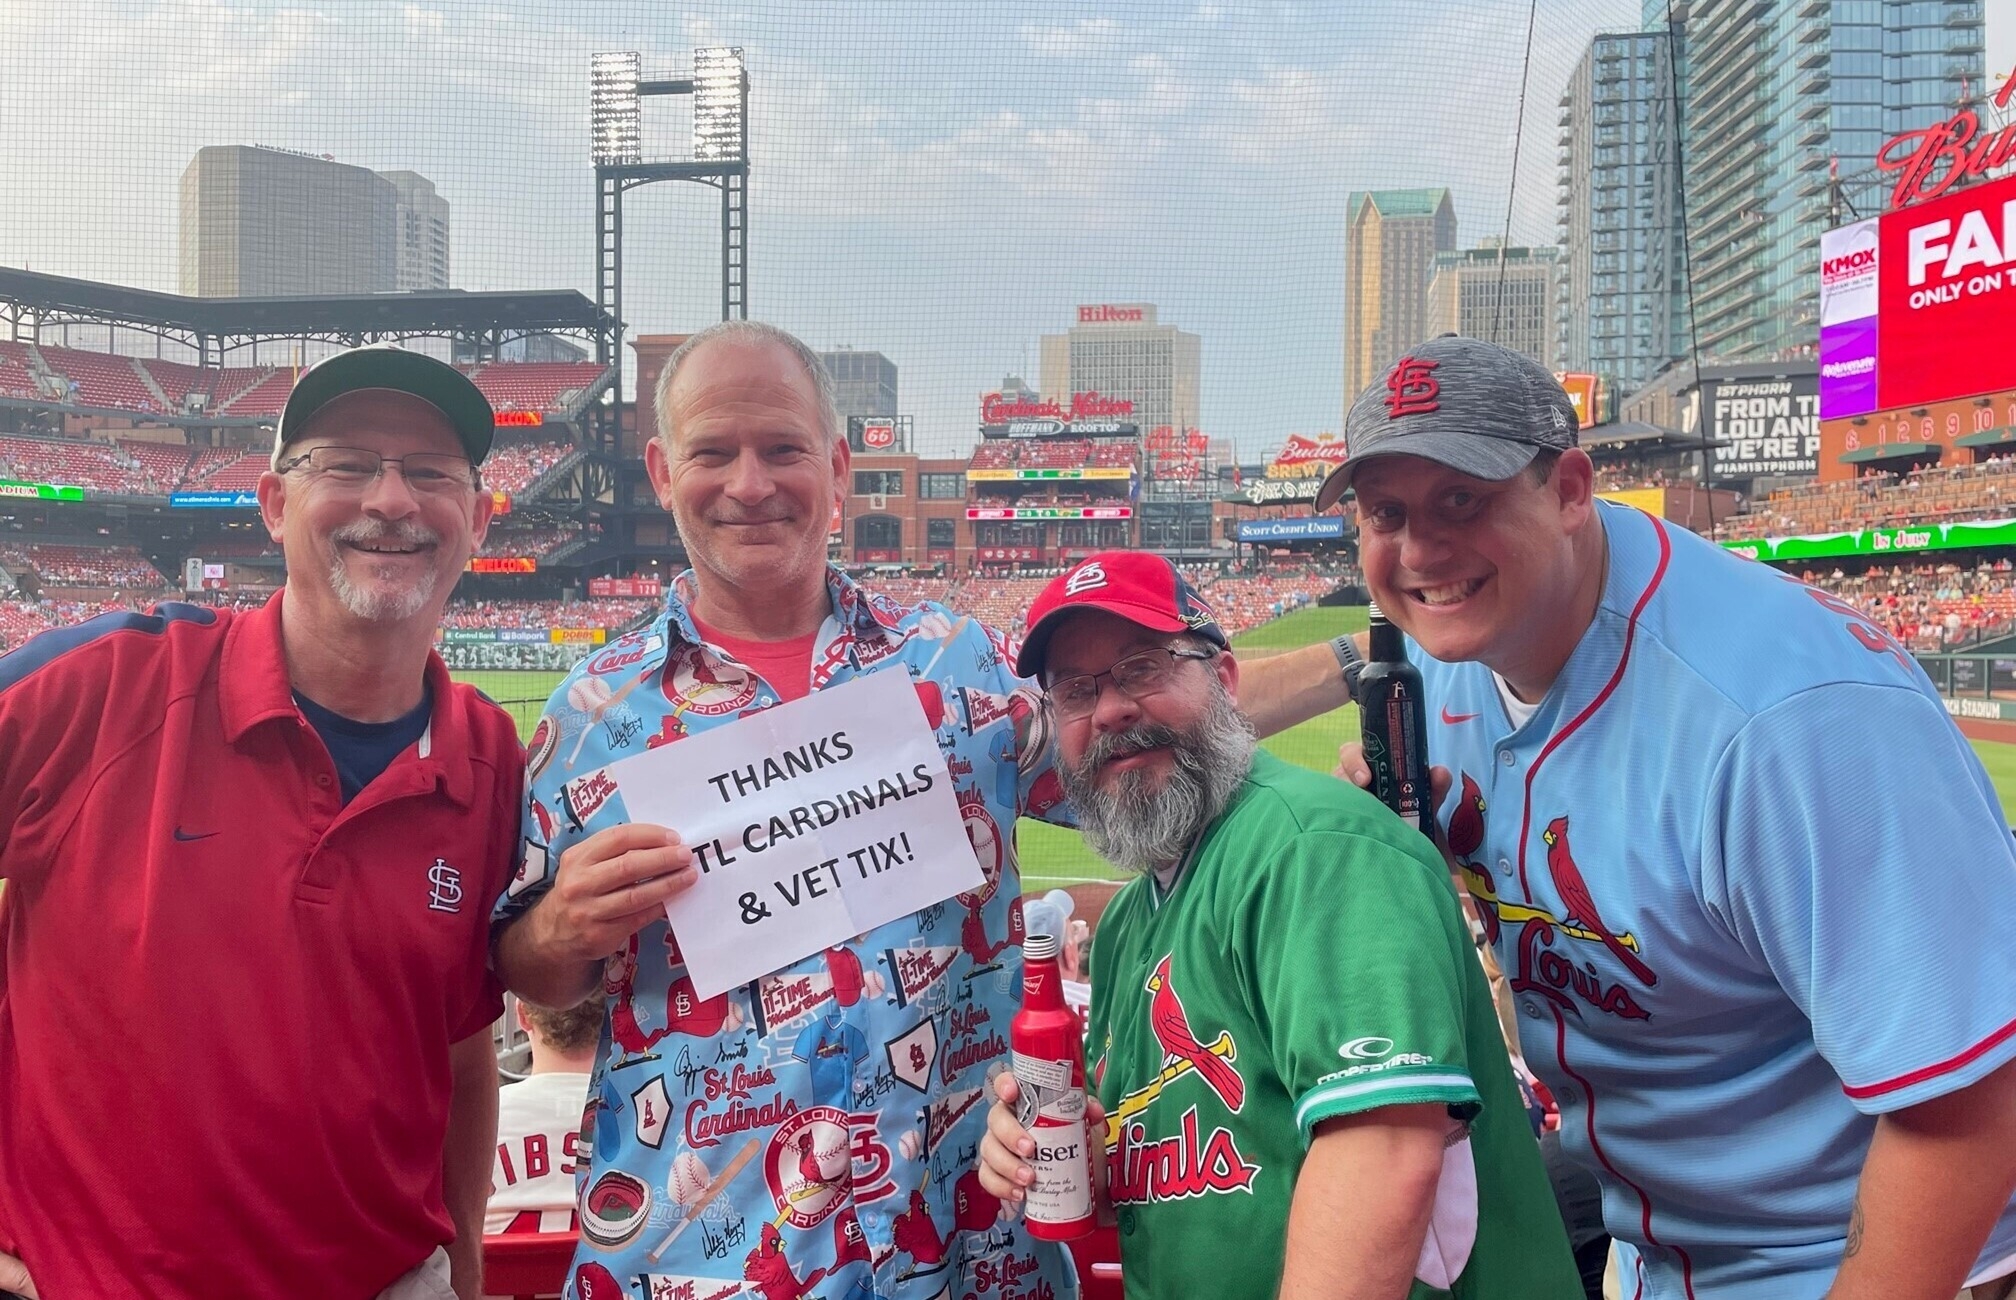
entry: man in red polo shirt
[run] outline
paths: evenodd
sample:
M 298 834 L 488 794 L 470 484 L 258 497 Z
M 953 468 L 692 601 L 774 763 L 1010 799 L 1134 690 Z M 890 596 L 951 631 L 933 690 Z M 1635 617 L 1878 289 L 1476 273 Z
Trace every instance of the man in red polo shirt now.
M 471 688 L 453 684 L 430 646 L 451 588 L 486 531 L 492 504 L 475 471 L 492 442 L 492 411 L 467 377 L 416 352 L 367 347 L 336 355 L 299 376 L 258 491 L 263 520 L 288 560 L 285 591 L 253 613 L 163 603 L 150 614 L 113 613 L 39 637 L 0 660 L 0 1139 L 0 1286 L 57 1300 L 396 1297 L 479 1297 L 481 1228 L 496 1121 L 496 1072 L 489 1031 L 501 998 L 486 965 L 489 913 L 512 868 L 523 763 L 510 718 Z

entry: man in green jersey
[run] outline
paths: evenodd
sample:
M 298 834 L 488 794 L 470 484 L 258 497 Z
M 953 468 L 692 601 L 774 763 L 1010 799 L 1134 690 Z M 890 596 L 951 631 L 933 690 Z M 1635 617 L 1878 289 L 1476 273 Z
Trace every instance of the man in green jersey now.
M 1135 877 L 1107 908 L 1092 954 L 1091 1073 L 1107 1155 L 1095 1178 L 1101 1211 L 1117 1217 L 1128 1294 L 1317 1297 L 1327 1300 L 1558 1300 L 1581 1293 L 1563 1229 L 1521 1104 L 1480 966 L 1437 849 L 1362 790 L 1260 753 L 1235 703 L 1240 670 L 1210 609 L 1165 559 L 1115 551 L 1093 556 L 1054 581 L 1035 601 L 1016 669 L 1045 683 L 1060 775 L 1090 845 Z M 981 1154 L 983 1185 L 1012 1203 L 1033 1180 L 1033 1143 L 1013 1118 L 1014 1080 L 1002 1075 Z

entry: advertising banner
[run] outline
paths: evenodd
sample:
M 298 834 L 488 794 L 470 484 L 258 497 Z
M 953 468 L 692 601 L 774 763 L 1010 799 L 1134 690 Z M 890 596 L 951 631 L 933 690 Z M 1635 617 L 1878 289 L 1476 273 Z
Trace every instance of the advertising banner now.
M 1819 337 L 1820 417 L 1830 419 L 1858 415 L 1877 409 L 1877 354 L 1879 219 L 1869 218 L 1821 235 L 1820 333 Z
M 1640 509 L 1655 516 L 1662 515 L 1665 503 L 1665 488 L 1641 488 L 1600 491 L 1596 496 Z
M 500 639 L 497 630 L 484 628 L 448 628 L 443 630 L 441 640 L 448 644 L 476 644 L 495 643 Z
M 1944 192 L 1940 195 L 1822 235 L 1819 357 L 1821 413 L 1827 420 L 1920 406 L 2016 387 L 2016 175 Z
M 13 498 L 80 502 L 84 500 L 84 491 L 81 487 L 16 481 L 0 479 L 0 498 Z
M 1722 479 L 1777 475 L 1813 474 L 1817 471 L 1819 444 L 1816 375 L 1802 374 L 1769 379 L 1705 380 L 1699 385 L 1703 432 L 1714 444 L 1711 455 L 1714 476 Z
M 965 513 L 967 520 L 1064 520 L 1093 519 L 1126 519 L 1132 516 L 1132 508 L 1124 505 L 1114 506 L 1063 507 L 968 507 Z
M 1835 533 L 1724 541 L 1719 544 L 1750 559 L 1775 562 L 1983 547 L 2016 545 L 2016 518 L 1951 524 L 1926 524 L 1884 529 L 1862 529 Z
M 1024 546 L 1010 546 L 1008 547 L 978 547 L 975 552 L 976 559 L 983 563 L 1035 562 L 1041 559 L 1041 548 Z
M 170 508 L 190 508 L 213 509 L 226 508 L 257 509 L 258 505 L 256 494 L 250 491 L 213 491 L 209 492 L 174 492 L 169 495 Z
M 1556 372 L 1555 377 L 1567 394 L 1578 418 L 1578 427 L 1582 429 L 1592 428 L 1597 422 L 1600 413 L 1599 398 L 1600 380 L 1597 375 L 1588 373 Z
M 500 643 L 513 644 L 549 644 L 549 634 L 546 628 L 503 628 L 497 630 L 495 639 Z
M 1324 480 L 1322 475 L 1308 477 L 1255 479 L 1246 482 L 1235 492 L 1232 499 L 1244 501 L 1254 505 L 1264 505 L 1313 502 L 1320 485 Z
M 492 574 L 515 573 L 531 573 L 537 571 L 536 558 L 527 556 L 475 556 L 467 564 L 467 572 Z
M 587 586 L 588 594 L 595 598 L 656 598 L 662 595 L 662 583 L 657 578 L 625 578 L 603 577 L 589 579 Z
M 1244 543 L 1293 540 L 1341 539 L 1344 535 L 1344 520 L 1339 514 L 1297 518 L 1240 522 L 1238 529 L 1238 540 Z
M 1882 217 L 1877 263 L 1879 284 L 1878 393 L 1883 409 L 1925 404 L 1942 399 L 2016 386 L 2016 271 L 2016 175 L 1960 191 Z
M 1345 442 L 1339 434 L 1325 432 L 1317 435 L 1292 434 L 1266 470 L 1266 477 L 1295 479 L 1314 476 L 1319 479 L 1332 471 L 1346 459 Z

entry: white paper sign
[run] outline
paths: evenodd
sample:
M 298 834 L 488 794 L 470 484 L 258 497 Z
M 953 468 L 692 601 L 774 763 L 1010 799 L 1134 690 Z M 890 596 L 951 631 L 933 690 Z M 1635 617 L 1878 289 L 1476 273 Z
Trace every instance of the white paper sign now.
M 665 908 L 699 998 L 707 999 L 883 924 L 984 885 L 943 757 L 907 672 L 886 669 L 607 766 L 632 820 L 668 826 L 695 850 L 701 880 Z

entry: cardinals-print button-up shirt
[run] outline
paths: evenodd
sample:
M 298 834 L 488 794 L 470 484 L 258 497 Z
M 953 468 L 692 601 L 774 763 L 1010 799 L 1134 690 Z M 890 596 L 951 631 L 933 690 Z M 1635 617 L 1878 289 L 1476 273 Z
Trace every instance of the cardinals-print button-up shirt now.
M 829 571 L 831 611 L 814 648 L 810 688 L 822 690 L 874 671 L 909 673 L 933 723 L 985 884 L 706 1001 L 696 998 L 673 933 L 663 921 L 645 927 L 605 969 L 608 1015 L 583 1125 L 593 1159 L 579 1181 L 582 1240 L 568 1283 L 575 1300 L 732 1295 L 788 1300 L 815 1293 L 833 1300 L 1044 1299 L 1072 1294 L 1062 1253 L 1002 1219 L 973 1169 L 994 1073 L 1006 1066 L 1008 1023 L 1019 1002 L 1022 924 L 1013 831 L 1017 815 L 1063 817 L 1035 691 L 1011 672 L 1012 650 L 1000 635 L 934 604 L 903 607 Z M 605 764 L 736 720 L 779 701 L 772 684 L 702 639 L 689 613 L 695 577 L 679 578 L 661 618 L 584 659 L 555 692 L 530 741 L 524 863 L 497 913 L 508 919 L 540 896 L 565 850 L 585 835 L 628 820 Z

